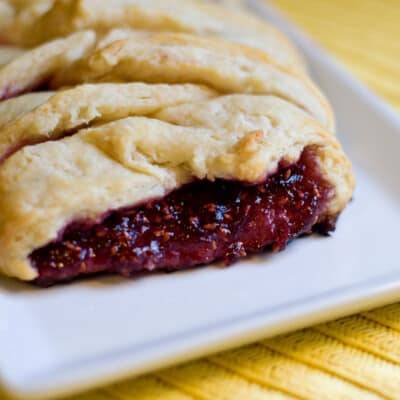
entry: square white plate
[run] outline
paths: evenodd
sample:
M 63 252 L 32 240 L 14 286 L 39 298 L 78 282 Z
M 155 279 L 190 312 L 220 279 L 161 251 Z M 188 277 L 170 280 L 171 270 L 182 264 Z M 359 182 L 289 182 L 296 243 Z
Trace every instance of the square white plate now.
M 131 281 L 114 278 L 101 278 L 43 290 L 9 280 L 0 279 L 0 372 L 2 383 L 9 391 L 24 398 L 43 398 L 69 393 L 137 374 L 279 333 L 400 299 L 400 271 L 398 235 L 400 223 L 400 122 L 396 113 L 387 107 L 312 43 L 272 10 L 259 5 L 257 11 L 274 22 L 292 37 L 304 53 L 311 67 L 312 74 L 332 102 L 337 113 L 340 138 L 356 167 L 358 185 L 354 200 L 341 218 L 337 231 L 332 238 L 312 237 L 295 241 L 284 253 L 253 258 L 227 269 L 212 267 L 166 275 L 162 274 Z

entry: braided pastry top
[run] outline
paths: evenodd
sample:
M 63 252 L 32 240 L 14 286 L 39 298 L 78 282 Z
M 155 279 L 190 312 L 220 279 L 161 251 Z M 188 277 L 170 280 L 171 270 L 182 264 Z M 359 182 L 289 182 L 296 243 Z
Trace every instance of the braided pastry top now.
M 0 19 L 5 27 L 0 35 L 8 44 L 0 49 L 0 173 L 0 272 L 26 280 L 36 279 L 37 271 L 30 266 L 29 255 L 35 250 L 56 239 L 70 222 L 82 219 L 98 221 L 108 212 L 160 197 L 195 179 L 228 179 L 257 183 L 276 171 L 281 160 L 296 162 L 305 148 L 313 146 L 324 177 L 335 188 L 324 213 L 336 217 L 351 198 L 354 184 L 352 169 L 335 136 L 333 115 L 328 102 L 307 76 L 301 58 L 285 38 L 273 28 L 254 17 L 195 0 L 45 0 L 36 2 L 0 1 Z

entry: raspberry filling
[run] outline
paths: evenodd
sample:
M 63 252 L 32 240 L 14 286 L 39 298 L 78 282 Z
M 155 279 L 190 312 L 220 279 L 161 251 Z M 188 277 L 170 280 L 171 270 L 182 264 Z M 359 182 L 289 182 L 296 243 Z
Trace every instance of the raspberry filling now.
M 102 223 L 90 226 L 86 223 L 76 223 L 69 225 L 59 240 L 33 252 L 30 257 L 32 264 L 40 273 L 35 283 L 46 286 L 62 281 L 70 280 L 78 276 L 105 271 L 130 277 L 142 272 L 158 270 L 173 271 L 221 260 L 228 264 L 250 253 L 257 253 L 268 247 L 275 252 L 284 249 L 289 241 L 300 235 L 309 233 L 314 229 L 324 233 L 334 230 L 336 220 L 321 216 L 332 193 L 332 187 L 322 176 L 315 160 L 313 148 L 309 147 L 304 150 L 298 162 L 290 166 L 286 161 L 280 162 L 278 171 L 259 184 L 251 185 L 240 182 L 221 180 L 213 182 L 201 180 L 188 184 L 164 197 L 146 204 L 114 212 L 108 215 Z

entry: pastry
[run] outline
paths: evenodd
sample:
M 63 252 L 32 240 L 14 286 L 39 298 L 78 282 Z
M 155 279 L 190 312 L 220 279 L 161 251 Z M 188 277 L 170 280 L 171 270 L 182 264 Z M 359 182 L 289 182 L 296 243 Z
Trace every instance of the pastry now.
M 0 66 L 2 66 L 9 63 L 14 59 L 20 56 L 24 53 L 24 49 L 21 48 L 16 46 L 9 46 L 3 45 L 2 47 L 0 44 Z
M 11 5 L 3 1 L 0 1 L 0 26 L 3 27 L 7 27 L 12 21 L 14 15 L 14 11 Z
M 22 147 L 28 144 L 39 143 L 48 140 L 54 140 L 78 130 L 82 127 L 95 123 L 103 123 L 131 116 L 142 116 L 151 115 L 165 107 L 212 97 L 216 95 L 212 90 L 201 86 L 188 84 L 180 85 L 148 85 L 140 83 L 130 83 L 126 84 L 114 84 L 80 85 L 70 89 L 57 92 L 42 92 L 27 94 L 5 102 L 0 102 L 0 162 Z
M 84 56 L 95 44 L 96 36 L 94 32 L 89 31 L 75 33 L 66 38 L 57 39 L 29 51 L 24 52 L 16 58 L 14 58 L 0 69 L 0 100 L 4 100 L 32 90 L 36 90 L 50 79 L 55 72 L 76 60 Z
M 110 1 L 98 0 L 35 0 L 27 2 L 23 1 L 11 1 L 15 10 L 15 18 L 0 34 L 7 39 L 10 43 L 31 46 L 40 44 L 52 39 L 68 35 L 79 30 L 93 29 L 100 34 L 105 33 L 114 28 L 128 28 L 147 31 L 189 33 L 203 36 L 222 37 L 227 40 L 261 48 L 271 54 L 278 63 L 289 66 L 297 70 L 302 70 L 304 65 L 301 57 L 284 35 L 269 25 L 260 20 L 241 11 L 228 10 L 211 2 L 196 0 L 114 0 Z
M 229 43 L 219 38 L 209 39 L 186 34 L 131 33 L 126 31 L 110 32 L 107 37 L 97 38 L 93 31 L 82 31 L 62 39 L 53 40 L 25 53 L 11 62 L 0 70 L 0 98 L 6 99 L 39 86 L 46 82 L 51 89 L 58 89 L 68 86 L 91 82 L 127 82 L 138 81 L 152 83 L 198 83 L 205 84 L 223 93 L 273 94 L 296 104 L 308 112 L 333 131 L 334 124 L 332 112 L 328 103 L 324 97 L 307 76 L 287 67 L 280 66 L 270 55 L 262 51 L 237 44 Z M 30 68 L 32 64 L 36 65 L 35 69 Z
M 173 271 L 221 260 L 228 264 L 240 258 L 267 248 L 275 252 L 283 250 L 290 240 L 313 231 L 330 232 L 352 195 L 354 184 L 352 168 L 334 133 L 334 118 L 328 102 L 307 76 L 298 56 L 292 56 L 292 46 L 280 47 L 281 57 L 261 46 L 253 47 L 228 38 L 230 12 L 192 0 L 165 2 L 157 1 L 115 0 L 113 13 L 107 18 L 102 14 L 110 9 L 100 0 L 59 0 L 36 18 L 38 45 L 33 47 L 19 37 L 19 47 L 0 69 L 0 185 L 0 273 L 45 286 L 99 272 L 118 273 L 127 277 L 156 270 Z M 191 21 L 204 7 L 212 7 L 213 13 L 208 21 Z M 58 24 L 48 33 L 44 23 L 57 17 Z M 180 5 L 183 17 L 172 18 L 172 10 Z M 15 14 L 15 24 L 25 7 L 20 6 Z M 144 21 L 140 26 L 130 26 L 131 21 Z M 233 13 L 233 18 L 254 19 Z M 162 21 L 176 27 L 167 30 Z M 269 26 L 262 30 L 268 36 Z
M 245 4 L 245 0 L 202 0 L 209 3 L 224 5 L 226 7 L 234 8 L 239 9 L 242 11 L 244 11 Z

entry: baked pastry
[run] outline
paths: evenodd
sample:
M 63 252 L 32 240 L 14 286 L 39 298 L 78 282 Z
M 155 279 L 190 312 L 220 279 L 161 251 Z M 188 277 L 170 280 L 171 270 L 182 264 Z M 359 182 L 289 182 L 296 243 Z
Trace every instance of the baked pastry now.
M 24 53 L 24 51 L 22 48 L 14 46 L 0 46 L 0 66 L 7 64 Z
M 292 46 L 281 46 L 277 61 L 275 52 L 267 50 L 276 38 L 274 30 L 256 20 L 266 38 L 264 49 L 238 43 L 228 37 L 233 31 L 230 12 L 192 0 L 151 1 L 115 0 L 113 12 L 107 19 L 104 13 L 110 3 L 99 0 L 59 0 L 35 18 L 37 47 L 18 49 L 0 69 L 0 179 L 0 272 L 21 279 L 47 285 L 102 271 L 116 272 L 126 276 L 153 270 L 176 270 L 221 260 L 230 263 L 240 257 L 268 248 L 281 251 L 291 239 L 314 230 L 327 233 L 333 230 L 337 218 L 351 197 L 354 184 L 352 168 L 335 136 L 332 112 L 327 101 L 307 76 Z M 23 21 L 18 17 L 27 11 L 20 5 L 11 24 L 21 27 L 14 44 L 25 46 Z M 208 21 L 196 21 L 202 7 L 213 10 Z M 254 19 L 233 13 L 232 21 Z M 182 11 L 177 18 L 172 11 L 180 6 Z M 49 20 L 58 22 L 48 31 Z
M 301 71 L 304 67 L 301 57 L 284 35 L 269 25 L 260 20 L 241 11 L 229 10 L 207 1 L 193 0 L 114 0 L 110 1 L 94 0 L 32 0 L 28 2 L 24 0 L 18 1 L 13 0 L 8 2 L 14 9 L 15 18 L 0 33 L 9 43 L 29 46 L 37 45 L 58 37 L 65 36 L 77 31 L 89 29 L 94 30 L 99 34 L 103 34 L 114 28 L 128 28 L 145 31 L 188 33 L 211 37 L 222 37 L 226 40 L 237 42 L 260 48 L 271 54 L 276 62 Z
M 7 99 L 32 90 L 38 90 L 40 86 L 46 84 L 47 80 L 58 70 L 63 67 L 84 56 L 95 44 L 96 36 L 94 32 L 88 31 L 74 33 L 66 38 L 57 39 L 29 51 L 24 52 L 18 57 L 12 59 L 0 69 L 0 100 Z
M 118 31 L 117 40 L 110 42 L 110 37 L 115 37 L 115 32 L 111 32 L 108 37 L 100 39 L 96 45 L 96 34 L 92 31 L 84 31 L 73 34 L 66 38 L 53 40 L 26 53 L 4 66 L 0 72 L 0 98 L 6 99 L 20 93 L 42 85 L 45 81 L 51 89 L 91 82 L 124 82 L 141 81 L 151 83 L 180 83 L 185 82 L 206 84 L 222 93 L 239 93 L 272 94 L 293 102 L 314 116 L 329 129 L 333 129 L 333 117 L 329 104 L 319 91 L 304 74 L 279 65 L 267 54 L 261 51 L 241 45 L 228 43 L 224 40 L 197 37 L 185 34 L 136 34 L 133 38 L 131 32 Z M 35 69 L 30 68 L 33 62 Z

